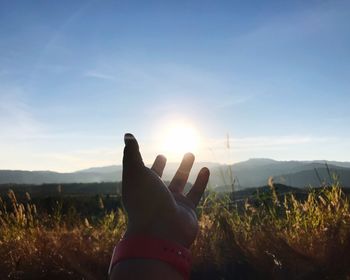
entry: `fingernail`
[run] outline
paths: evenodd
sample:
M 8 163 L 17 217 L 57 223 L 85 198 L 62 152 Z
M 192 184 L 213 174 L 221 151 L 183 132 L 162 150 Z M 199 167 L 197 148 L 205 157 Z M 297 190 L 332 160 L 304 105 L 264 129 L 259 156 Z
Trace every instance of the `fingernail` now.
M 208 168 L 207 167 L 203 167 L 205 168 L 202 168 L 201 172 L 202 174 L 206 174 L 210 175 L 210 172 Z
M 130 133 L 125 133 L 124 138 L 124 142 L 126 146 L 128 143 L 131 143 L 129 142 L 135 139 L 135 137 Z
M 188 153 L 185 154 L 183 158 L 189 160 L 193 160 L 194 162 L 195 157 L 193 153 L 188 152 Z

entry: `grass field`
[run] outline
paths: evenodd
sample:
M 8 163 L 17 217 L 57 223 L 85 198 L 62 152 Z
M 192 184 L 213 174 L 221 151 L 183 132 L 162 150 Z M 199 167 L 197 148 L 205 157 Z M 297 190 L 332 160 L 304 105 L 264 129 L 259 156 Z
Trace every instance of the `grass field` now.
M 348 199 L 336 182 L 333 186 L 325 188 L 320 191 L 310 191 L 306 199 L 299 200 L 292 194 L 279 196 L 272 184 L 269 196 L 260 197 L 246 202 L 239 208 L 233 204 L 228 197 L 224 198 L 211 194 L 203 201 L 198 211 L 200 223 L 200 232 L 192 250 L 195 259 L 191 279 L 350 279 L 350 212 Z M 125 228 L 126 220 L 122 210 L 106 212 L 98 217 L 84 217 L 73 211 L 63 215 L 59 201 L 52 213 L 38 212 L 29 195 L 20 203 L 11 189 L 0 201 L 0 279 L 106 279 L 112 249 L 121 236 Z M 103 209 L 103 199 L 98 206 Z

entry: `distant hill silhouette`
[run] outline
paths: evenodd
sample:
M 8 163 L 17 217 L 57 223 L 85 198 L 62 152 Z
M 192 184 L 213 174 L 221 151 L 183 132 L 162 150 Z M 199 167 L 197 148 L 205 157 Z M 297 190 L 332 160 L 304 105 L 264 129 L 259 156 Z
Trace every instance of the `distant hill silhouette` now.
M 251 159 L 246 161 L 237 163 L 232 165 L 222 165 L 215 163 L 205 162 L 195 163 L 189 181 L 194 182 L 196 175 L 202 166 L 208 166 L 211 171 L 211 175 L 209 184 L 209 188 L 221 190 L 223 188 L 227 188 L 232 189 L 232 181 L 234 181 L 234 189 L 239 190 L 266 185 L 269 177 L 274 177 L 274 182 L 300 188 L 310 185 L 317 187 L 321 185 L 323 182 L 330 183 L 333 174 L 337 175 L 342 185 L 346 187 L 350 187 L 350 162 L 320 161 L 278 161 L 270 159 Z M 96 167 L 69 173 L 62 173 L 47 171 L 30 171 L 8 170 L 0 170 L 0 184 L 49 184 L 78 183 L 113 182 L 121 181 L 122 170 L 122 166 L 107 166 L 105 167 Z M 171 180 L 178 166 L 178 163 L 168 163 L 162 177 L 166 180 Z
M 266 159 L 253 159 L 235 164 L 229 166 L 222 166 L 216 169 L 211 170 L 211 179 L 212 188 L 215 188 L 219 186 L 231 186 L 234 179 L 234 190 L 239 190 L 252 187 L 262 186 L 266 185 L 270 177 L 273 177 L 274 182 L 300 188 L 310 185 L 317 187 L 321 185 L 323 182 L 330 183 L 332 178 L 333 174 L 338 175 L 340 183 L 346 187 L 350 187 L 350 168 L 343 166 L 348 166 L 350 163 L 338 162 L 340 163 L 335 162 L 309 161 L 278 161 Z M 230 167 L 231 171 L 232 175 L 230 173 Z
M 108 182 L 119 181 L 121 177 L 121 170 L 119 171 L 106 173 L 102 172 L 84 172 L 62 173 L 47 171 L 30 171 L 8 170 L 0 170 L 0 184 L 11 183 L 20 184 L 24 184 L 65 183 L 79 183 L 102 182 Z

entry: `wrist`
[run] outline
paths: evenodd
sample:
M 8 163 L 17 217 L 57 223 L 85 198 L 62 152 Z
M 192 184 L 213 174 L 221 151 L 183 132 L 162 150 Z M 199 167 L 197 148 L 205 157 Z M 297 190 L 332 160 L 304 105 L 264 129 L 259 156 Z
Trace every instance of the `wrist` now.
M 136 236 L 147 236 L 164 240 L 178 244 L 188 249 L 191 247 L 192 243 L 185 239 L 180 236 L 179 235 L 175 230 L 172 231 L 161 228 L 155 226 L 151 229 L 145 229 L 127 228 L 127 229 L 123 236 L 123 239 L 127 239 L 132 238 Z
M 185 279 L 189 278 L 192 260 L 190 251 L 179 243 L 159 238 L 159 237 L 144 235 L 134 235 L 123 238 L 114 249 L 109 271 L 110 273 L 114 266 L 124 261 L 135 260 L 153 260 L 162 262 L 168 265 Z

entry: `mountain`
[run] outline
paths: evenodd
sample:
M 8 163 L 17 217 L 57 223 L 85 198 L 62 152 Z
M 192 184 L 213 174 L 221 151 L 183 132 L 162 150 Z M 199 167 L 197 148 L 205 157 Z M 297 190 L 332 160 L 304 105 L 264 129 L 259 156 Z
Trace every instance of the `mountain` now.
M 341 167 L 350 168 L 350 162 L 346 162 L 332 161 L 313 161 L 316 163 L 324 164 L 326 163 L 330 165 L 333 165 Z
M 122 166 L 118 165 L 113 165 L 111 166 L 90 168 L 70 173 L 63 173 L 48 171 L 33 171 L 11 170 L 0 170 L 0 184 L 50 184 L 55 183 L 60 184 L 67 183 L 71 183 L 114 182 L 121 181 L 122 177 Z M 211 169 L 218 168 L 219 164 L 207 162 L 194 163 L 189 179 L 190 182 L 194 182 L 196 176 L 201 168 L 205 166 Z M 170 181 L 175 173 L 179 165 L 178 163 L 168 163 L 164 171 L 164 175 L 163 176 L 164 180 Z
M 88 174 L 92 172 L 95 173 L 101 174 L 105 176 L 112 176 L 114 179 L 114 181 L 120 181 L 122 172 L 122 166 L 118 165 L 111 165 L 113 166 L 99 167 L 86 169 L 75 172 L 81 174 Z M 215 169 L 220 167 L 220 164 L 216 163 L 208 162 L 197 162 L 193 165 L 189 179 L 190 182 L 194 182 L 199 171 L 203 167 L 207 167 L 211 170 Z M 179 166 L 179 163 L 168 162 L 170 163 L 167 163 L 163 173 L 163 180 L 170 181 L 174 175 L 176 171 Z
M 7 184 L 11 183 L 16 184 L 41 184 L 48 183 L 46 184 L 55 183 L 79 183 L 100 182 L 107 181 L 105 182 L 115 181 L 119 178 L 121 178 L 121 170 L 119 174 L 114 172 L 112 173 L 86 172 L 61 173 L 48 171 L 31 171 L 9 170 L 0 170 L 0 184 Z
M 309 185 L 318 186 L 324 181 L 330 182 L 330 174 L 338 174 L 340 182 L 346 187 L 350 187 L 350 162 L 322 161 L 278 161 L 270 159 L 251 159 L 246 161 L 237 163 L 232 165 L 222 165 L 217 163 L 203 162 L 195 163 L 189 178 L 189 181 L 193 183 L 201 167 L 207 166 L 211 172 L 209 184 L 209 188 L 214 189 L 220 186 L 225 186 L 232 190 L 232 183 L 234 180 L 234 190 L 241 190 L 252 187 L 257 187 L 266 185 L 269 177 L 273 177 L 275 182 L 301 188 Z M 70 173 L 62 173 L 47 171 L 29 171 L 7 170 L 0 170 L 0 184 L 14 183 L 12 184 L 75 183 L 108 182 L 115 182 L 121 180 L 122 170 L 122 166 L 114 165 L 115 166 L 97 167 L 91 168 Z M 168 163 L 164 171 L 163 178 L 169 182 L 178 168 L 179 163 Z
M 314 186 L 319 186 L 323 184 L 327 184 L 328 185 L 334 182 L 334 176 L 336 177 L 340 185 L 344 187 L 350 188 L 350 168 L 346 168 L 333 166 L 329 166 L 328 169 L 325 167 L 321 167 L 316 169 L 310 170 L 305 170 L 294 173 L 286 174 L 279 176 L 274 177 L 274 182 L 279 183 L 285 184 L 297 187 Z
M 266 159 L 250 159 L 250 160 L 230 165 L 223 165 L 219 167 L 211 170 L 210 186 L 214 189 L 219 186 L 232 186 L 232 182 L 234 181 L 234 189 L 239 190 L 252 187 L 262 186 L 266 185 L 270 177 L 274 177 L 274 181 L 294 187 L 304 187 L 309 185 L 318 186 L 324 181 L 329 182 L 332 175 L 333 173 L 338 174 L 340 180 L 344 186 L 350 187 L 350 181 L 349 177 L 350 173 L 350 168 L 345 167 L 348 163 L 340 162 L 314 161 L 278 161 Z M 328 168 L 330 173 L 328 175 Z M 316 175 L 318 171 L 319 175 Z
M 76 173 L 99 173 L 106 174 L 115 172 L 120 173 L 121 173 L 122 169 L 122 166 L 120 165 L 110 165 L 112 166 L 96 167 L 90 168 L 82 170 L 75 172 Z

